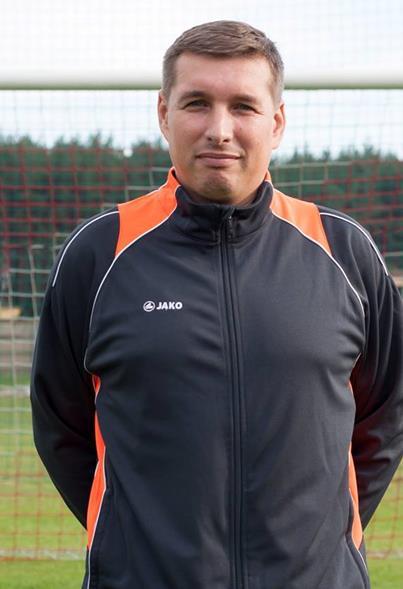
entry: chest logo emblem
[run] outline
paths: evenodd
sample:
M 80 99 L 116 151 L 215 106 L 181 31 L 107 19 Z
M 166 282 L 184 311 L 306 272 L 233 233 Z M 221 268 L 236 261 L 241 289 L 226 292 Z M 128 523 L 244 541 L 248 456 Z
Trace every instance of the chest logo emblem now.
M 153 301 L 148 301 L 144 303 L 143 307 L 144 311 L 149 312 L 153 312 L 151 311 L 155 310 L 156 305 L 155 304 Z
M 183 303 L 179 301 L 159 301 L 157 305 L 154 301 L 146 301 L 143 306 L 143 310 L 147 312 L 151 312 L 155 310 L 160 311 L 181 310 L 183 307 Z

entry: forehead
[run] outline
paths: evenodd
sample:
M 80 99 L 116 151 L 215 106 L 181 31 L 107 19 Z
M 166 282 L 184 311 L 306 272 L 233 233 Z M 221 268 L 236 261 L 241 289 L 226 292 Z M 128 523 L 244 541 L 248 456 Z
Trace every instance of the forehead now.
M 175 81 L 172 87 L 172 91 L 178 99 L 182 94 L 192 91 L 199 91 L 210 95 L 246 94 L 261 97 L 270 96 L 272 84 L 272 75 L 268 61 L 263 56 L 243 57 L 233 57 L 225 58 L 193 54 L 188 52 L 180 55 L 176 61 L 175 68 Z

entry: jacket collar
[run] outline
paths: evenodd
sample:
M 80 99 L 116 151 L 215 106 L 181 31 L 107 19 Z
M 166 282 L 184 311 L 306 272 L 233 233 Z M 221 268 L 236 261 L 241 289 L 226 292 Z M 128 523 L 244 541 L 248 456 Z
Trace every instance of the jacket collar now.
M 174 191 L 177 203 L 177 207 L 172 219 L 179 229 L 193 237 L 198 239 L 216 242 L 221 240 L 227 219 L 232 216 L 231 229 L 231 239 L 235 241 L 259 228 L 263 223 L 270 212 L 270 205 L 273 193 L 270 175 L 268 171 L 264 180 L 258 189 L 256 196 L 252 203 L 244 207 L 239 207 L 214 203 L 198 203 L 193 201 L 176 178 L 174 168 L 170 169 L 166 186 Z

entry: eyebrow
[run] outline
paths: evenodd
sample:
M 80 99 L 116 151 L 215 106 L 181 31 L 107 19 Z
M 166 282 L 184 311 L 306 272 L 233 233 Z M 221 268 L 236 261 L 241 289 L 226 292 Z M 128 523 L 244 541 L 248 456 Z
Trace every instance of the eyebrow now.
M 194 98 L 208 98 L 211 96 L 203 91 L 194 90 L 183 93 L 178 99 L 178 102 L 182 102 Z M 236 102 L 247 102 L 253 104 L 257 104 L 258 100 L 253 95 L 243 94 L 236 94 L 231 98 Z

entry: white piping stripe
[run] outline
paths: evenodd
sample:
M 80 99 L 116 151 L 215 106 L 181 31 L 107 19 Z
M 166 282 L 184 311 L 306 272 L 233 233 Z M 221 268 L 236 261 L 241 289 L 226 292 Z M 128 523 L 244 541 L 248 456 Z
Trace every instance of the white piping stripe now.
M 84 356 L 83 364 L 84 368 L 89 375 L 92 376 L 93 376 L 91 372 L 88 369 L 86 365 L 86 359 L 88 348 L 88 346 L 85 351 Z
M 360 352 L 357 357 L 353 365 L 352 370 L 353 371 L 362 354 L 362 352 Z
M 103 285 L 106 279 L 114 265 L 123 253 L 137 241 L 163 224 L 172 214 L 176 210 L 176 205 L 171 212 L 159 223 L 146 231 L 137 237 L 122 249 L 119 253 L 114 259 L 106 272 L 99 286 L 95 296 L 90 317 L 89 326 L 89 330 L 91 327 L 92 321 L 96 303 L 100 292 Z
M 91 562 L 90 560 L 92 547 L 95 536 L 97 526 L 103 504 L 104 496 L 107 488 L 105 472 L 105 458 L 106 448 L 105 450 L 102 462 L 103 475 L 105 483 L 105 485 L 100 503 L 98 511 L 96 520 L 94 525 L 92 537 L 91 541 L 91 545 L 89 546 L 88 557 L 88 572 L 87 589 L 89 589 L 90 584 L 91 570 L 90 568 Z M 98 464 L 96 469 L 97 471 Z M 95 477 L 95 472 L 94 475 Z
M 389 273 L 385 263 L 380 252 L 372 238 L 367 233 L 360 225 L 353 221 L 340 216 L 336 214 L 324 212 L 320 212 L 320 216 L 328 216 L 336 218 L 346 222 L 356 227 L 367 239 L 374 250 L 379 260 L 382 265 L 387 276 Z
M 321 248 L 332 261 L 339 269 L 342 273 L 349 286 L 354 293 L 358 300 L 363 314 L 365 318 L 365 312 L 363 304 L 360 297 L 358 293 L 351 283 L 344 270 L 341 266 L 327 251 L 320 243 L 304 233 L 299 227 L 288 220 L 282 217 L 276 213 L 272 209 L 272 214 L 281 220 L 287 223 L 293 227 L 302 235 L 307 239 L 315 244 Z
M 361 553 L 358 548 L 355 547 L 354 542 L 353 544 L 354 546 L 363 563 L 365 569 L 368 574 L 368 571 L 367 566 L 363 557 Z
M 101 215 L 91 220 L 82 227 L 72 238 L 65 247 L 61 257 L 58 264 L 52 285 L 54 288 L 59 272 L 60 268 L 66 253 L 70 246 L 78 236 L 81 232 L 93 223 L 109 215 L 118 214 L 118 211 L 113 211 Z

